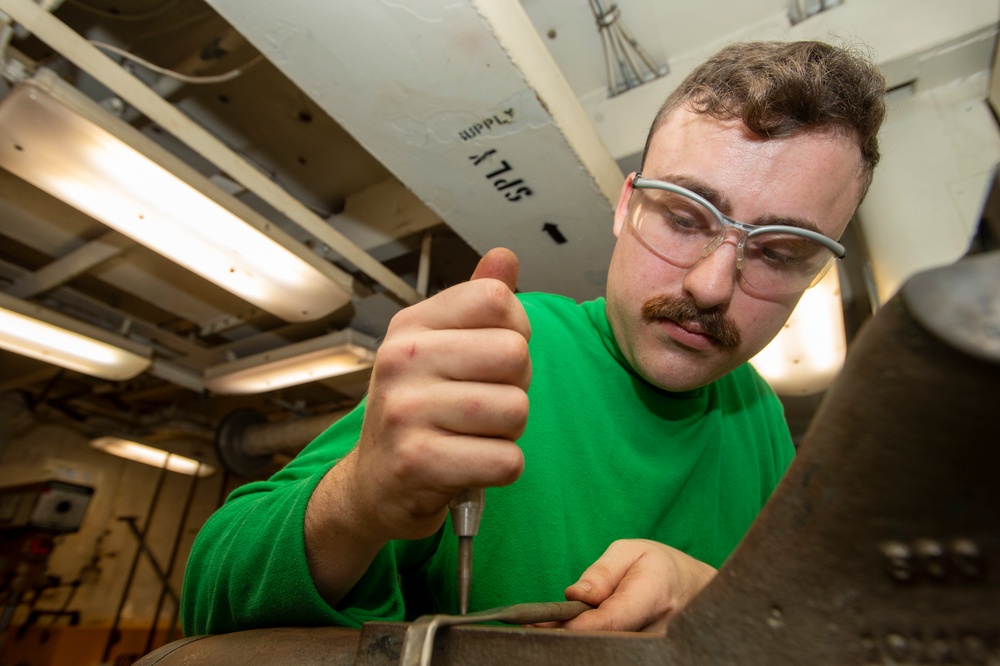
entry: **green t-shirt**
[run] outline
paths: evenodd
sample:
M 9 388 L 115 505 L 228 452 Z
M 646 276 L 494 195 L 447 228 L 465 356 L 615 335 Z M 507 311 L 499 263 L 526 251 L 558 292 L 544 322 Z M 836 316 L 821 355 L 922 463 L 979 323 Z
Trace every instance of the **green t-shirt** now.
M 743 536 L 790 463 L 794 452 L 779 400 L 749 364 L 702 388 L 680 394 L 667 392 L 648 384 L 629 367 L 615 341 L 600 298 L 580 305 L 562 296 L 521 294 L 532 328 L 530 347 L 533 367 L 528 425 L 519 442 L 525 457 L 525 473 L 511 486 L 487 489 L 482 525 L 474 543 L 474 571 L 469 611 L 518 603 L 563 600 L 563 591 L 618 538 L 646 538 L 666 543 L 718 568 Z M 411 619 L 423 613 L 457 613 L 457 540 L 448 521 L 436 535 L 420 541 L 395 541 L 383 548 L 362 579 L 335 610 L 325 603 L 312 585 L 304 551 L 303 518 L 309 496 L 323 474 L 356 444 L 363 416 L 363 404 L 316 439 L 300 455 L 270 479 L 239 487 L 201 530 L 189 557 L 182 601 L 182 618 L 187 635 L 273 626 L 360 625 L 366 621 Z

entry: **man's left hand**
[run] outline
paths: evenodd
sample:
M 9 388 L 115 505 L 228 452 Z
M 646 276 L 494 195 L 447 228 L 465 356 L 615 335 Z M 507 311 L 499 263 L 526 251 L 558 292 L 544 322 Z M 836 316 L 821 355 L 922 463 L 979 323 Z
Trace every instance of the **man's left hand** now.
M 597 561 L 586 570 L 578 581 L 565 590 L 567 600 L 584 602 L 596 607 L 565 623 L 540 625 L 582 630 L 636 631 L 665 633 L 668 622 L 715 577 L 716 569 L 672 547 L 650 540 L 631 539 L 615 541 Z

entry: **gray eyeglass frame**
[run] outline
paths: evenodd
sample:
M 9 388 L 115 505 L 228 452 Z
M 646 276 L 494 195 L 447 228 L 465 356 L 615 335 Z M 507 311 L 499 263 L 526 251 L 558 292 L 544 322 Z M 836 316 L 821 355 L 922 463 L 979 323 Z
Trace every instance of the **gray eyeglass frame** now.
M 632 184 L 633 188 L 662 190 L 687 197 L 703 205 L 713 214 L 724 228 L 734 228 L 744 233 L 749 238 L 759 234 L 777 232 L 800 236 L 817 242 L 831 251 L 836 259 L 843 259 L 846 255 L 846 250 L 843 245 L 824 235 L 808 229 L 787 225 L 753 225 L 740 222 L 723 214 L 717 207 L 705 198 L 690 190 L 664 181 L 645 178 L 638 173 L 633 177 Z

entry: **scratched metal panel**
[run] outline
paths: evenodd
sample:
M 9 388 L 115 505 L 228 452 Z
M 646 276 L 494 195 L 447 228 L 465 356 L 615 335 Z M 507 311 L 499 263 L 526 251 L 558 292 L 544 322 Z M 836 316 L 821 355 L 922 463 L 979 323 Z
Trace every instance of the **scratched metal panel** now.
M 543 90 L 528 83 L 538 72 L 520 69 L 554 67 L 551 62 L 519 59 L 519 40 L 537 37 L 525 15 L 523 22 L 505 20 L 502 37 L 471 0 L 425 0 L 403 3 L 359 1 L 333 3 L 323 0 L 276 3 L 266 0 L 209 0 L 212 5 L 477 251 L 500 245 L 512 248 L 522 260 L 520 289 L 559 292 L 581 300 L 602 295 L 613 242 L 612 225 L 614 186 L 608 187 L 608 162 L 619 176 L 614 160 L 594 133 L 595 145 L 572 144 L 561 111 L 580 103 L 557 84 Z M 523 12 L 517 2 L 510 2 L 503 12 Z

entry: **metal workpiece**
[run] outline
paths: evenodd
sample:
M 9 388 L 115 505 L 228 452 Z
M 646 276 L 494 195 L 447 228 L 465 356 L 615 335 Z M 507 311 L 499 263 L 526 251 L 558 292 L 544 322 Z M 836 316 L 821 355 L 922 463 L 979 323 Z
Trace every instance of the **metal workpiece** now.
M 438 629 L 446 627 L 489 622 L 498 622 L 519 625 L 548 622 L 562 622 L 570 620 L 593 607 L 583 602 L 575 601 L 519 604 L 470 614 L 454 615 L 429 615 L 417 619 L 407 628 L 399 662 L 400 666 L 430 666 L 434 648 L 434 640 Z
M 828 392 L 800 446 L 796 458 L 766 506 L 713 581 L 671 622 L 667 636 L 498 626 L 452 627 L 436 631 L 427 653 L 433 666 L 512 664 L 657 664 L 665 666 L 738 665 L 742 666 L 1000 664 L 1000 452 L 997 409 L 1000 363 L 993 353 L 1000 328 L 989 324 L 1000 310 L 997 253 L 914 278 L 871 319 L 855 337 L 840 377 Z M 360 666 L 397 666 L 403 658 L 406 629 L 432 623 L 434 616 L 412 623 L 368 623 L 362 629 L 353 662 L 329 662 L 266 658 L 264 653 L 235 652 L 230 661 L 174 661 L 168 663 L 269 664 L 354 663 Z M 986 321 L 975 335 L 955 340 L 946 326 L 927 322 L 972 294 L 974 305 L 960 321 Z

